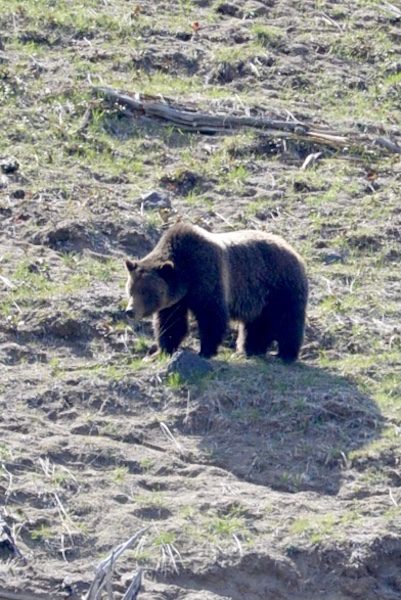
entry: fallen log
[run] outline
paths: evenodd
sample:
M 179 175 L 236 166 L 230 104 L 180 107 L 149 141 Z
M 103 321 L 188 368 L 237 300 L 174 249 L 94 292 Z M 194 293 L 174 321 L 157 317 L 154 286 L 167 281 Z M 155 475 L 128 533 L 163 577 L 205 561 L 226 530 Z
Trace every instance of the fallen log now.
M 182 130 L 206 134 L 228 133 L 241 128 L 256 129 L 275 137 L 290 139 L 326 146 L 339 150 L 355 151 L 360 150 L 373 152 L 374 148 L 379 147 L 391 153 L 401 153 L 401 146 L 395 142 L 382 136 L 378 137 L 357 132 L 349 132 L 342 134 L 331 129 L 308 124 L 297 120 L 278 120 L 260 116 L 240 116 L 229 114 L 215 114 L 199 111 L 194 108 L 177 104 L 168 98 L 147 95 L 136 92 L 132 95 L 125 94 L 109 87 L 93 87 L 93 93 L 111 102 L 127 108 L 132 112 L 164 124 L 172 125 Z

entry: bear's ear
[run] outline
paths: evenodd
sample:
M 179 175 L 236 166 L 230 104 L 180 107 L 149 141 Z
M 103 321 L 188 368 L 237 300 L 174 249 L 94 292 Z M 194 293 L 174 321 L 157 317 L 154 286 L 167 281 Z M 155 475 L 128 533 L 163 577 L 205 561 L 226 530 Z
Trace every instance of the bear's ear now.
M 128 271 L 131 272 L 135 271 L 137 267 L 137 262 L 133 261 L 129 260 L 131 259 L 126 259 L 125 263 Z
M 170 260 L 166 261 L 167 262 L 162 263 L 158 269 L 158 273 L 163 277 L 165 278 L 170 276 L 173 272 L 175 268 L 175 267 L 174 263 Z

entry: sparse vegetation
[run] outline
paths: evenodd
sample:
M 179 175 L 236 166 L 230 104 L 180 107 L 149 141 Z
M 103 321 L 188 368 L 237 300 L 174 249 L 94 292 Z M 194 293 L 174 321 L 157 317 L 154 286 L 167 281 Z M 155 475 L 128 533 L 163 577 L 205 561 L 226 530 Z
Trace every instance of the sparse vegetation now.
M 179 389 L 183 384 L 180 374 L 177 372 L 171 372 L 167 377 L 166 383 L 168 387 L 175 390 Z
M 283 40 L 285 36 L 285 31 L 278 27 L 272 26 L 268 26 L 260 23 L 256 23 L 251 29 L 252 33 L 254 34 L 257 41 L 261 46 L 266 47 L 278 47 Z
M 185 0 L 176 3 L 112 1 L 0 0 L 0 324 L 1 404 L 0 480 L 5 508 L 2 515 L 29 567 L 1 546 L 8 574 L 0 584 L 14 594 L 53 595 L 70 581 L 84 594 L 92 566 L 146 522 L 151 528 L 118 566 L 119 592 L 136 565 L 146 566 L 145 594 L 183 598 L 207 592 L 210 598 L 275 596 L 305 599 L 363 594 L 364 600 L 400 597 L 400 548 L 401 353 L 399 155 L 376 146 L 329 149 L 290 135 L 278 140 L 268 132 L 236 130 L 229 135 L 197 135 L 160 123 L 93 96 L 92 86 L 101 85 L 172 98 L 183 105 L 209 111 L 315 123 L 346 133 L 352 131 L 400 142 L 400 13 L 396 5 L 375 0 L 296 2 L 196 2 Z M 309 320 L 301 363 L 288 367 L 273 358 L 247 360 L 235 354 L 233 338 L 228 336 L 210 376 L 184 383 L 178 373 L 166 374 L 169 356 L 147 356 L 154 342 L 150 322 L 130 323 L 124 317 L 125 256 L 143 256 L 155 243 L 161 230 L 181 217 L 216 231 L 258 227 L 284 236 L 305 257 L 311 282 Z M 153 189 L 161 196 L 154 204 L 142 200 Z M 197 348 L 192 328 L 186 343 Z

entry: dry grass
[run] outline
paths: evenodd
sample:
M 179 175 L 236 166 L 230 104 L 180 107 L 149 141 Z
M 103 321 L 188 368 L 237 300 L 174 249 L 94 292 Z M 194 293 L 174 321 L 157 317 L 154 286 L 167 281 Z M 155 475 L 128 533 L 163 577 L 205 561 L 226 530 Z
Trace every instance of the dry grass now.
M 163 3 L 85 2 L 78 7 L 68 2 L 0 0 L 0 163 L 0 365 L 2 516 L 29 568 L 2 545 L 0 586 L 14 592 L 78 598 L 87 593 L 97 564 L 134 531 L 152 525 L 135 550 L 123 554 L 115 574 L 118 593 L 123 594 L 139 566 L 144 568 L 143 600 L 168 594 L 170 598 L 260 598 L 260 592 L 285 598 L 358 597 L 368 600 L 400 596 L 399 557 L 401 354 L 399 157 L 370 153 L 355 160 L 330 150 L 302 168 L 315 146 L 240 133 L 227 137 L 190 135 L 134 118 L 91 97 L 92 84 L 166 95 L 183 102 L 237 112 L 257 110 L 276 118 L 311 120 L 326 125 L 389 136 L 400 127 L 398 14 L 381 2 L 308 2 L 244 3 L 239 13 L 218 3 L 179 2 L 167 10 Z M 214 375 L 189 386 L 175 377 L 165 378 L 166 358 L 150 363 L 142 360 L 152 341 L 148 322 L 131 331 L 124 321 L 124 255 L 142 255 L 152 247 L 162 229 L 181 216 L 215 229 L 264 228 L 286 237 L 306 259 L 311 283 L 309 318 L 301 363 L 288 368 L 273 358 L 248 361 L 233 355 L 231 337 L 215 361 Z M 141 195 L 153 189 L 169 195 L 173 208 L 166 212 L 142 207 Z M 195 329 L 187 343 L 197 346 Z M 192 22 L 202 26 L 194 35 Z

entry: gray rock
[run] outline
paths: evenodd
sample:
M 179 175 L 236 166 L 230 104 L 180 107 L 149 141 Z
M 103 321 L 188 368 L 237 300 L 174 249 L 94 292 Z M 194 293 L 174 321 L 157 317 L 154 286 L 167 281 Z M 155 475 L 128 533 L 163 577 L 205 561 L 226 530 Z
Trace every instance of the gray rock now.
M 180 350 L 173 354 L 167 368 L 167 374 L 178 373 L 183 381 L 190 381 L 208 374 L 213 371 L 213 367 L 209 361 L 189 350 Z
M 227 2 L 223 2 L 217 5 L 216 12 L 223 15 L 236 17 L 241 18 L 242 18 L 243 14 L 242 12 L 237 5 Z
M 140 203 L 143 204 L 144 209 L 169 208 L 171 208 L 171 203 L 170 198 L 166 194 L 153 190 L 141 196 Z
M 17 159 L 13 157 L 7 157 L 0 160 L 0 168 L 3 173 L 7 174 L 17 172 L 20 166 L 20 165 Z
M 305 55 L 309 53 L 309 48 L 307 45 L 301 44 L 293 44 L 290 48 L 290 53 L 296 55 Z
M 22 189 L 17 189 L 13 191 L 12 194 L 11 194 L 14 199 L 21 199 L 25 198 L 25 191 Z
M 322 260 L 325 264 L 331 264 L 337 262 L 345 262 L 346 254 L 345 252 L 342 252 L 338 250 L 332 249 L 326 249 L 328 250 L 324 250 L 321 254 Z

